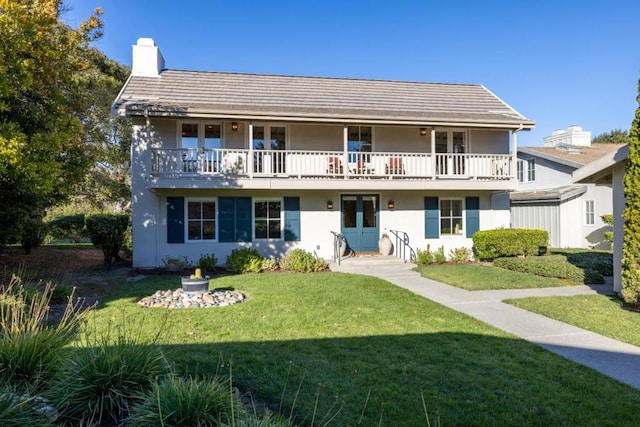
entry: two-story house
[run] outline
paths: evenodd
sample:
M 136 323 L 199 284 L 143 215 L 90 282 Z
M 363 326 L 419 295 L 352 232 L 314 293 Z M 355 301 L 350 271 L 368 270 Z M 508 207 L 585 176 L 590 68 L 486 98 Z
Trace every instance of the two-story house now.
M 472 246 L 471 236 L 476 230 L 509 227 L 510 217 L 508 192 L 516 189 L 516 138 L 519 131 L 532 129 L 534 124 L 481 85 L 249 74 L 165 69 L 163 57 L 152 39 L 141 38 L 133 48 L 132 73 L 113 105 L 114 114 L 130 117 L 133 123 L 132 176 L 133 263 L 135 267 L 160 267 L 164 256 L 185 256 L 195 262 L 202 253 L 214 253 L 222 263 L 233 248 L 254 247 L 265 256 L 279 257 L 298 246 L 327 259 L 333 257 L 334 232 L 343 234 L 353 252 L 377 251 L 381 233 L 398 234 L 414 248 L 449 249 Z
M 516 171 L 518 180 L 518 191 L 510 193 L 511 205 L 511 226 L 515 228 L 538 228 L 548 230 L 550 239 L 550 246 L 560 248 L 565 247 L 609 249 L 611 245 L 604 237 L 604 232 L 611 229 L 600 217 L 605 214 L 611 214 L 613 208 L 611 179 L 603 179 L 597 182 L 574 182 L 573 172 L 619 149 L 622 144 L 591 144 L 591 132 L 583 130 L 580 126 L 571 126 L 565 130 L 557 130 L 543 139 L 544 145 L 540 147 L 518 147 Z

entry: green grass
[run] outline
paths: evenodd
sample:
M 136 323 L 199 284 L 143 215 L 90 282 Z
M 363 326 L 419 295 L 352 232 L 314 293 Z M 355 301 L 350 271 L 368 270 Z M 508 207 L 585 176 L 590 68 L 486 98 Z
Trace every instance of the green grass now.
M 178 372 L 199 376 L 231 373 L 235 384 L 259 399 L 273 404 L 287 416 L 292 412 L 300 425 L 322 425 L 331 417 L 330 425 L 427 425 L 421 401 L 423 394 L 431 420 L 438 414 L 442 425 L 518 425 L 522 426 L 573 425 L 629 425 L 637 420 L 640 392 L 524 341 L 378 279 L 369 277 L 336 273 L 270 274 L 229 276 L 212 280 L 212 286 L 234 288 L 248 294 L 247 302 L 223 308 L 172 311 L 161 340 L 166 356 Z M 96 313 L 88 328 L 107 329 L 111 321 L 124 317 L 145 319 L 140 333 L 150 340 L 162 323 L 166 312 L 161 309 L 143 309 L 134 302 L 158 289 L 173 289 L 179 286 L 179 277 L 150 277 L 136 283 L 123 283 Z
M 640 313 L 629 311 L 622 308 L 620 299 L 614 296 L 594 295 L 581 295 L 583 296 L 560 297 L 527 298 L 504 301 L 510 304 L 567 323 L 580 327 L 587 330 L 638 346 L 640 346 Z
M 417 270 L 424 277 L 464 289 L 472 291 L 477 290 L 492 290 L 513 289 L 554 287 L 563 286 L 566 284 L 558 279 L 541 277 L 523 273 L 502 269 L 496 267 L 476 264 L 476 265 L 465 264 L 459 265 L 433 265 L 418 267 Z

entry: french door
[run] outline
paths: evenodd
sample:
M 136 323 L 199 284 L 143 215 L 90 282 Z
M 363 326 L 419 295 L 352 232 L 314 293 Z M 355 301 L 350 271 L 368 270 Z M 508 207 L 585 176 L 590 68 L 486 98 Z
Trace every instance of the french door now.
M 466 159 L 464 155 L 467 151 L 466 131 L 447 130 L 449 131 L 435 131 L 435 138 L 436 164 L 436 172 L 440 175 L 465 175 L 465 165 Z
M 341 231 L 351 249 L 356 252 L 363 251 L 378 251 L 379 229 L 379 199 L 378 195 L 364 194 L 357 194 L 353 195 L 343 195 L 341 198 Z
M 286 173 L 285 157 L 286 143 L 286 126 L 282 125 L 254 125 L 252 133 L 252 141 L 254 153 L 254 172 L 258 173 L 273 174 L 282 174 Z

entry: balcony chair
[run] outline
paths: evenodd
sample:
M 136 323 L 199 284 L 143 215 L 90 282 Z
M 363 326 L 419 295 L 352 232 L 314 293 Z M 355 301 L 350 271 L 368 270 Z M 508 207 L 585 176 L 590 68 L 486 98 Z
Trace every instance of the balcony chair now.
M 390 174 L 397 175 L 401 175 L 405 173 L 403 165 L 402 158 L 398 157 L 392 157 L 388 159 L 388 162 L 385 169 L 385 173 L 388 175 Z
M 343 169 L 342 164 L 340 158 L 336 157 L 329 157 L 328 160 L 327 174 L 333 175 L 334 174 L 343 174 Z

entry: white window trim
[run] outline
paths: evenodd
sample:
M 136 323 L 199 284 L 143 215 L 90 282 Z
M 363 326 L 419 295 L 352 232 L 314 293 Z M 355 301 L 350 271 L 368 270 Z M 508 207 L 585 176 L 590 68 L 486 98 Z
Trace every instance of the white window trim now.
M 277 242 L 284 241 L 284 198 L 280 197 L 256 197 L 252 199 L 252 240 L 255 242 Z M 270 202 L 272 201 L 279 201 L 281 206 L 280 219 L 280 237 L 276 239 L 277 238 L 257 238 L 255 234 L 255 223 L 256 219 L 255 214 L 255 202 Z
M 460 197 L 438 197 L 438 224 L 439 234 L 440 238 L 457 238 L 465 236 L 466 222 L 466 210 L 465 199 Z M 462 228 L 459 234 L 443 234 L 441 229 L 442 211 L 440 206 L 441 200 L 457 200 L 461 201 L 461 210 Z
M 536 163 L 535 158 L 531 158 L 526 160 L 526 176 L 527 182 L 535 182 L 536 180 Z M 530 179 L 530 177 L 532 170 L 534 175 L 533 179 Z M 530 167 L 531 163 L 533 166 L 533 168 Z
M 205 126 L 209 124 L 219 125 L 221 130 L 220 129 L 221 148 L 225 148 L 225 137 L 224 124 L 222 121 L 208 120 L 193 120 L 185 119 L 177 121 L 176 138 L 176 148 L 182 148 L 182 124 L 197 124 L 198 128 L 198 148 L 203 149 L 205 145 Z
M 184 204 L 184 229 L 185 243 L 207 243 L 218 242 L 219 234 L 218 228 L 219 226 L 219 206 L 217 197 L 185 197 Z M 188 228 L 189 224 L 188 209 L 188 203 L 193 201 L 202 202 L 208 202 L 213 201 L 215 204 L 215 231 L 214 229 L 215 239 L 189 239 L 189 232 Z
M 595 204 L 595 200 L 591 199 L 587 200 L 585 200 L 583 205 L 584 207 L 583 220 L 584 218 L 584 225 L 592 227 L 596 225 L 596 214 L 595 216 L 596 209 Z M 588 208 L 588 204 L 591 203 L 592 207 L 592 209 L 591 214 L 593 218 L 593 222 L 589 224 L 588 217 L 589 212 Z
M 526 169 L 528 169 L 524 166 L 527 164 L 525 160 L 521 159 L 517 159 L 517 166 L 516 170 L 517 178 L 518 182 L 523 183 L 528 181 L 525 180 L 526 176 Z

